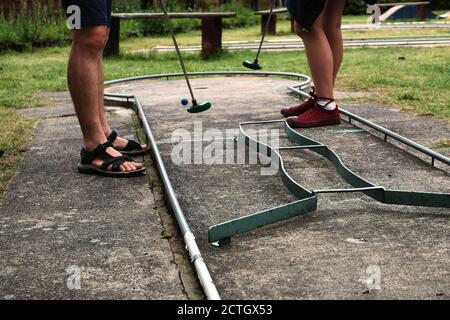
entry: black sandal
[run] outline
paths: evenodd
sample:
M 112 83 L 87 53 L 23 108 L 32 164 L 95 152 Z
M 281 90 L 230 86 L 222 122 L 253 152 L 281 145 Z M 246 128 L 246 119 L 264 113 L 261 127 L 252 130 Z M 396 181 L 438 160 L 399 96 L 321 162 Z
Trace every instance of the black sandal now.
M 114 147 L 115 149 L 124 155 L 133 156 L 137 156 L 144 155 L 147 153 L 148 149 L 144 150 L 141 145 L 137 142 L 133 140 L 128 140 L 128 142 L 125 148 L 121 149 Z M 109 136 L 107 138 L 108 141 L 112 143 L 116 140 L 118 136 L 117 132 L 113 130 Z
M 81 151 L 81 161 L 78 166 L 78 172 L 85 174 L 97 174 L 110 177 L 128 177 L 140 175 L 145 172 L 145 168 L 138 169 L 133 171 L 121 171 L 121 165 L 126 162 L 133 162 L 134 160 L 127 156 L 113 157 L 105 151 L 109 148 L 114 148 L 111 142 L 107 142 L 99 145 L 96 149 L 91 152 L 88 151 L 83 148 Z M 104 161 L 100 167 L 101 168 L 95 167 L 92 163 L 94 159 L 100 159 Z M 111 166 L 111 170 L 107 170 L 109 166 Z

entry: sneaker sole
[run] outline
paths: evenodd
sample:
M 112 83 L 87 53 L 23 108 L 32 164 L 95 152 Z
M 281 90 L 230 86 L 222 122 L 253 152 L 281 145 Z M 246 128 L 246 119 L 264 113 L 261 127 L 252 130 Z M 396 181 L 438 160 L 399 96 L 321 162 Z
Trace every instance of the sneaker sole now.
M 339 125 L 341 122 L 340 117 L 339 119 L 335 119 L 319 121 L 315 122 L 293 122 L 292 124 L 287 121 L 290 127 L 291 126 L 293 128 L 305 128 L 318 127 L 332 125 Z
M 281 111 L 280 110 L 281 115 L 283 115 L 285 117 L 299 116 L 300 115 L 307 111 L 308 109 L 304 110 L 303 110 L 299 112 L 294 112 L 296 113 L 292 112 L 290 113 L 288 112 L 284 113 Z

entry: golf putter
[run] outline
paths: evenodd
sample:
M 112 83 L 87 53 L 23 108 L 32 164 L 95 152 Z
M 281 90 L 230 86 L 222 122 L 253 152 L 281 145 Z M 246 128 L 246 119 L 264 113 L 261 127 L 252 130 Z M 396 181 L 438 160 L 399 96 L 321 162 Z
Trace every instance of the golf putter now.
M 160 0 L 162 9 L 165 17 L 168 24 L 169 29 L 179 61 L 181 67 L 191 96 L 192 102 L 192 106 L 188 107 L 187 111 L 190 113 L 197 113 L 205 111 L 211 108 L 212 104 L 209 102 L 205 102 L 198 104 L 193 92 L 185 66 L 176 38 L 174 29 L 171 20 L 170 16 L 168 14 L 166 5 L 165 0 Z
M 244 67 L 254 70 L 260 70 L 263 68 L 262 67 L 258 62 L 259 57 L 265 37 L 268 32 L 269 25 L 273 14 L 273 12 L 275 5 L 276 0 L 272 0 L 270 9 L 269 16 L 266 23 L 259 46 L 256 56 L 256 57 L 253 62 L 252 62 L 248 60 L 244 60 L 242 64 L 243 64 Z

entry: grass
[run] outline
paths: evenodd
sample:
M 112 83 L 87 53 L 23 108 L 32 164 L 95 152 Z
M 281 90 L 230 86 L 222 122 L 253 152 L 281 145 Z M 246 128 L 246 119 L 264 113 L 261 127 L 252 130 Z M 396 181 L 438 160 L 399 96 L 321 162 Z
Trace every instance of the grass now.
M 382 30 L 373 29 L 371 30 L 343 30 L 344 38 L 349 39 L 372 38 L 382 37 L 403 36 L 450 36 L 447 28 L 422 28 L 418 29 Z M 121 47 L 125 52 L 129 52 L 145 48 L 149 49 L 158 46 L 163 46 L 172 45 L 172 39 L 167 35 L 154 36 L 131 38 L 121 43 Z M 247 41 L 259 39 L 261 35 L 260 30 L 260 25 L 257 25 L 244 28 L 223 30 L 223 41 Z M 280 19 L 277 23 L 277 34 L 267 36 L 267 40 L 286 39 L 299 39 L 296 35 L 291 32 L 290 21 Z M 178 35 L 180 45 L 201 45 L 201 30 L 193 30 Z
M 393 104 L 420 114 L 433 114 L 440 118 L 450 120 L 450 55 L 448 47 L 438 48 L 367 48 L 346 50 L 346 56 L 338 83 L 340 89 L 359 91 L 367 91 L 375 93 L 375 100 Z M 0 80 L 0 108 L 19 108 L 43 105 L 49 102 L 35 95 L 43 91 L 57 91 L 66 89 L 65 72 L 68 48 L 42 49 L 27 53 L 7 53 L 0 55 L 0 69 L 2 73 Z M 154 53 L 127 53 L 118 57 L 105 60 L 105 70 L 107 79 L 154 73 L 176 72 L 180 70 L 175 53 L 158 54 Z M 251 57 L 255 54 L 249 51 L 225 52 L 221 56 L 204 61 L 198 54 L 184 54 L 189 71 L 222 70 L 230 70 L 241 69 L 240 62 Z M 266 69 L 273 70 L 309 73 L 304 53 L 295 52 L 264 52 L 261 57 Z M 130 44 L 125 41 L 125 46 L 130 46 Z
M 8 183 L 15 173 L 18 165 L 20 162 L 31 138 L 35 122 L 18 114 L 15 110 L 7 108 L 0 108 L 0 199 Z
M 442 140 L 437 142 L 433 144 L 432 143 L 432 148 L 441 149 L 448 149 L 446 148 L 450 149 L 450 139 L 448 140 Z
M 366 101 L 391 104 L 420 115 L 433 115 L 446 121 L 450 121 L 450 52 L 448 47 L 436 48 L 363 48 L 346 50 L 346 56 L 338 82 L 338 90 L 361 91 L 374 93 L 371 97 L 361 98 L 357 101 Z M 44 105 L 50 102 L 36 96 L 38 92 L 66 90 L 65 70 L 69 47 L 58 47 L 47 49 L 39 49 L 26 53 L 7 52 L 0 55 L 0 151 L 0 195 L 2 194 L 8 181 L 12 177 L 29 141 L 34 125 L 34 121 L 17 114 L 14 109 Z M 134 48 L 145 47 L 144 43 L 155 39 L 131 39 L 123 42 L 124 54 L 118 57 L 105 60 L 106 79 L 112 79 L 137 75 L 181 71 L 175 53 L 127 53 Z M 205 61 L 196 54 L 184 54 L 189 71 L 224 70 L 241 70 L 241 60 L 253 58 L 254 53 L 249 51 L 225 52 L 220 56 Z M 294 52 L 263 52 L 261 58 L 266 70 L 271 70 L 309 73 L 308 67 L 304 53 Z M 181 35 L 180 41 L 182 45 L 200 35 L 194 32 Z M 228 30 L 224 34 L 226 40 L 236 38 L 242 30 Z M 254 39 L 259 32 L 258 27 L 247 31 L 249 39 Z M 448 146 L 448 142 L 438 145 L 444 147 Z
M 36 93 L 49 90 L 56 91 L 61 91 L 66 89 L 65 70 L 66 67 L 68 48 L 52 48 L 50 49 L 34 50 L 33 52 L 21 53 L 8 52 L 0 55 L 0 71 L 2 75 L 0 79 L 0 108 L 5 107 L 10 107 L 14 108 L 18 107 L 22 108 L 45 105 L 48 101 L 44 99 L 35 97 Z
M 58 43 L 62 40 L 68 38 L 70 33 L 65 24 L 65 18 L 61 15 L 59 11 L 55 11 L 43 5 L 42 1 L 21 0 L 16 2 L 16 9 L 20 14 L 5 15 L 0 11 L 0 46 L 22 46 L 25 48 L 40 44 L 53 43 Z M 33 10 L 27 10 L 28 5 L 32 5 Z

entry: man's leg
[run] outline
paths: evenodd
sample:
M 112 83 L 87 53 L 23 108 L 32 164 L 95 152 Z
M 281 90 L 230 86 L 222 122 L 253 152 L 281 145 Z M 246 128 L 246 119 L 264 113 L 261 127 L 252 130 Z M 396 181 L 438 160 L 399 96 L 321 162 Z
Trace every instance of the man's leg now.
M 99 89 L 99 63 L 107 34 L 107 30 L 105 26 L 95 26 L 73 31 L 73 40 L 68 67 L 68 80 L 69 88 L 82 131 L 84 140 L 84 146 L 86 150 L 90 151 L 94 149 L 99 145 L 107 141 L 100 119 L 99 104 L 99 99 L 98 95 Z M 121 171 L 132 171 L 143 166 L 132 162 L 126 162 L 121 167 Z M 121 156 L 116 150 L 110 148 L 106 151 L 113 156 Z M 99 167 L 103 161 L 99 160 L 92 163 Z
M 98 55 L 101 50 L 101 45 L 106 35 L 106 28 L 102 26 L 96 26 L 73 31 L 73 42 L 68 67 L 68 83 L 71 95 L 80 124 L 84 140 L 84 147 L 89 150 L 94 149 L 98 144 L 106 142 L 106 138 L 99 122 L 98 109 Z
M 331 1 L 328 1 L 325 7 L 324 12 L 324 31 L 329 43 L 333 54 L 334 70 L 334 82 L 335 82 L 343 60 L 343 43 L 341 27 L 342 16 L 346 2 L 346 0 L 335 0 Z
M 296 21 L 294 26 L 296 32 L 303 40 L 307 57 L 315 87 L 317 96 L 322 97 L 333 98 L 333 68 L 334 70 L 333 54 L 330 45 L 323 28 L 324 11 L 322 12 L 315 22 L 310 31 L 303 31 L 301 27 Z M 328 2 L 332 2 L 335 0 L 327 1 Z
M 103 68 L 102 59 L 99 59 L 98 63 L 98 67 L 100 71 L 98 74 L 98 86 L 99 114 L 99 118 L 102 125 L 102 128 L 105 134 L 105 136 L 108 136 L 111 132 L 112 131 L 106 118 L 106 114 L 104 104 L 104 75 Z M 109 28 L 108 28 L 104 44 L 103 46 L 101 55 L 103 55 L 103 50 L 106 45 L 109 35 Z
M 100 58 L 98 62 L 98 70 L 100 70 L 98 74 L 98 93 L 99 117 L 102 127 L 104 133 L 107 138 L 110 135 L 112 131 L 107 120 L 106 115 L 104 103 L 104 74 L 103 70 L 102 59 Z M 122 149 L 126 147 L 128 140 L 123 138 L 119 137 L 113 143 L 116 148 Z M 108 28 L 103 48 L 101 54 L 101 58 L 103 55 L 103 50 L 106 45 L 109 35 L 110 28 Z M 143 150 L 147 148 L 146 145 L 142 145 Z

